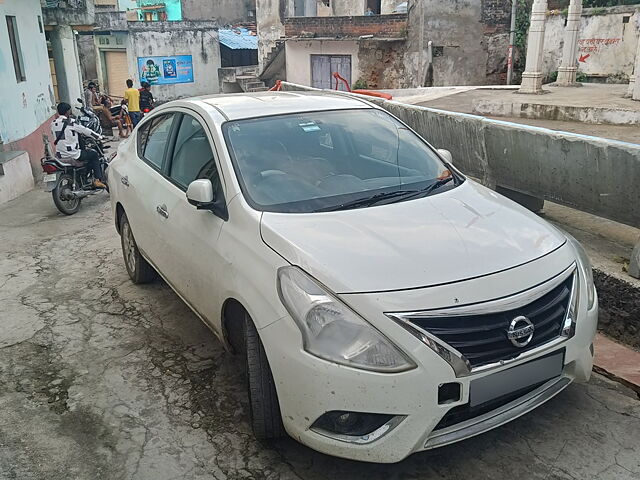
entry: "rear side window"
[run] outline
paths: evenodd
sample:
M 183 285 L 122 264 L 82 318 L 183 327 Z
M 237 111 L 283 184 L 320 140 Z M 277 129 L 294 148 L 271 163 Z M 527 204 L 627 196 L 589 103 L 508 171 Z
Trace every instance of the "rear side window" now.
M 142 127 L 138 134 L 138 151 L 139 155 L 155 168 L 161 169 L 167 144 L 169 140 L 169 136 L 174 115 L 172 114 L 165 114 L 157 117 Z

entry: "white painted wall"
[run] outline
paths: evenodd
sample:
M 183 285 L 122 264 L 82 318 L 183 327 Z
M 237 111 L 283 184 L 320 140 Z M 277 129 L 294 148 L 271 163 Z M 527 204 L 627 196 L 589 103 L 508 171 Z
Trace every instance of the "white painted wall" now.
M 582 15 L 581 20 L 581 27 L 579 37 L 578 57 L 589 55 L 584 62 L 579 62 L 578 69 L 588 75 L 614 75 L 622 73 L 629 76 L 632 74 L 638 38 L 638 25 L 640 25 L 640 13 L 631 11 L 627 13 L 613 13 L 602 15 Z M 548 17 L 545 36 L 544 73 L 548 74 L 557 70 L 561 62 L 564 39 L 564 26 L 565 18 L 562 14 Z M 623 17 L 631 15 L 629 23 L 623 23 Z
M 0 134 L 2 142 L 7 143 L 19 140 L 33 132 L 54 113 L 51 108 L 54 102 L 45 35 L 39 31 L 38 16 L 42 16 L 39 0 L 4 0 L 0 5 Z M 26 74 L 26 81 L 18 83 L 15 76 L 13 63 L 5 19 L 6 15 L 16 16 L 19 37 Z
M 311 60 L 310 55 L 318 54 L 327 55 L 351 55 L 352 69 L 352 81 L 357 80 L 360 76 L 358 56 L 358 43 L 355 41 L 330 41 L 315 40 L 311 41 L 288 41 L 286 44 L 286 63 L 287 81 L 303 85 L 311 86 Z
M 156 56 L 191 55 L 193 64 L 194 82 L 169 85 L 153 85 L 153 94 L 158 100 L 165 101 L 192 96 L 219 93 L 218 70 L 221 66 L 218 34 L 216 30 L 184 29 L 177 25 L 175 30 L 129 32 L 127 43 L 127 56 L 130 72 L 133 72 L 135 85 L 138 86 L 140 81 L 137 63 L 137 57 Z
M 34 188 L 34 179 L 31 168 L 29 156 L 27 152 L 0 152 L 0 158 L 8 156 L 12 159 L 2 163 L 4 175 L 0 175 L 0 204 L 10 201 Z

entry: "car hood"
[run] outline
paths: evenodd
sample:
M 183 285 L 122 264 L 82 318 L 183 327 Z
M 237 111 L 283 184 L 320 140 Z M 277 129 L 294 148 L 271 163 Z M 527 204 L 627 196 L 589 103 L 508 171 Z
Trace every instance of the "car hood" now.
M 299 266 L 336 293 L 379 292 L 431 286 L 474 278 L 509 269 L 537 259 L 559 248 L 567 240 L 560 232 L 543 220 L 514 202 L 468 179 L 459 187 L 433 196 L 393 204 L 346 211 L 300 214 L 264 213 L 261 220 L 261 231 L 264 242 L 295 266 Z

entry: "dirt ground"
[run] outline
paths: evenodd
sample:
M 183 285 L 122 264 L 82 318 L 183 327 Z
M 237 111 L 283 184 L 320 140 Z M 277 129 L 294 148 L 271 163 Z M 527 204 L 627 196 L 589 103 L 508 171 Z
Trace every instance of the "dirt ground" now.
M 239 360 L 224 352 L 219 343 L 164 283 L 132 286 L 126 274 L 106 194 L 88 199 L 78 214 L 70 218 L 58 214 L 48 194 L 35 190 L 0 208 L 0 479 L 30 480 L 175 479 L 365 479 L 369 480 L 452 479 L 610 479 L 623 480 L 640 479 L 640 402 L 634 393 L 595 374 L 589 384 L 572 386 L 536 411 L 482 436 L 432 452 L 417 454 L 398 464 L 381 466 L 341 460 L 318 454 L 290 439 L 270 444 L 259 443 L 252 437 L 247 420 L 247 399 Z

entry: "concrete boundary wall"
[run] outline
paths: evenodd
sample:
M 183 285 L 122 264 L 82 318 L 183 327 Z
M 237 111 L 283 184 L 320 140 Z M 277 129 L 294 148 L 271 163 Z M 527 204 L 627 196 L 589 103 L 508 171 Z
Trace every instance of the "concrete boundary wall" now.
M 640 226 L 640 145 L 612 140 L 489 119 L 479 116 L 445 111 L 357 95 L 359 97 L 381 106 L 405 122 L 437 148 L 444 148 L 451 151 L 456 165 L 465 173 L 480 178 L 484 184 L 492 188 L 499 186 L 535 197 L 542 198 L 635 227 Z M 283 90 L 316 90 L 309 87 L 283 82 Z

